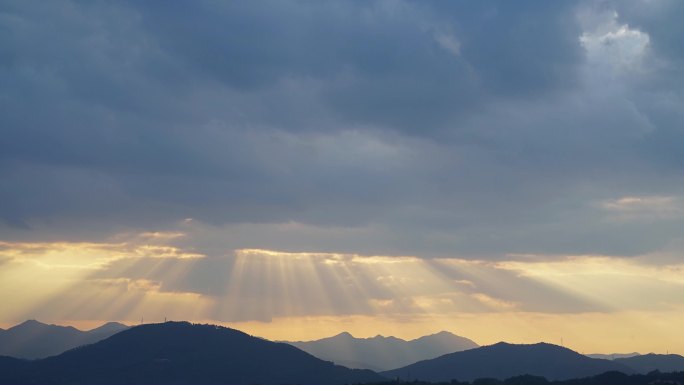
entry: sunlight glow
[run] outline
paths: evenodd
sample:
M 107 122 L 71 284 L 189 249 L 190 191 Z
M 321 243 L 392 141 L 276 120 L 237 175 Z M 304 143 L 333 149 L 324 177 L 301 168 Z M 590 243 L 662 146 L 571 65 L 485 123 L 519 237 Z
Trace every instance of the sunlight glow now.
M 500 261 L 471 260 L 452 258 L 426 259 L 410 256 L 367 256 L 341 253 L 287 252 L 244 248 L 224 257 L 206 257 L 171 245 L 176 236 L 141 236 L 132 241 L 113 243 L 0 243 L 0 291 L 3 295 L 0 311 L 12 322 L 34 317 L 54 323 L 90 323 L 94 320 L 121 320 L 135 324 L 143 317 L 151 322 L 169 319 L 217 322 L 269 338 L 284 340 L 319 338 L 347 331 L 363 337 L 381 333 L 412 338 L 446 329 L 484 343 L 549 341 L 557 344 L 562 333 L 569 346 L 582 351 L 611 352 L 623 348 L 659 351 L 661 345 L 684 352 L 684 346 L 668 342 L 672 327 L 684 318 L 684 265 L 655 266 L 636 259 L 596 256 L 512 256 Z M 649 318 L 658 317 L 664 321 L 655 323 Z

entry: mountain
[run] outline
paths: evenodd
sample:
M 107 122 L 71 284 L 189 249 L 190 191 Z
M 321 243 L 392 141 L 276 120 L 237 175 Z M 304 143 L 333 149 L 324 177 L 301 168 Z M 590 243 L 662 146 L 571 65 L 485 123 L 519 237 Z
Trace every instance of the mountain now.
M 14 384 L 25 384 L 25 380 L 22 377 L 27 365 L 29 365 L 29 361 L 24 360 L 11 357 L 0 356 L 0 383 L 9 385 Z
M 0 333 L 0 355 L 31 359 L 42 358 L 61 353 L 65 351 L 82 345 L 91 344 L 128 328 L 127 326 L 119 323 L 110 322 L 90 331 L 82 331 L 70 326 L 49 325 L 33 320 L 29 320 Z
M 630 374 L 634 372 L 631 368 L 612 361 L 590 358 L 566 348 L 546 343 L 541 343 L 529 345 L 515 345 L 501 342 L 497 344 L 445 355 L 434 359 L 422 361 L 397 369 L 380 373 L 388 378 L 398 378 L 403 380 L 448 381 L 453 379 L 469 381 L 478 378 L 495 378 L 502 379 L 526 374 L 545 377 L 550 380 L 559 380 L 591 376 L 609 371 L 618 371 Z
M 684 357 L 676 354 L 665 354 L 667 355 L 650 353 L 650 354 L 636 356 L 632 357 L 615 359 L 615 362 L 628 366 L 640 373 L 647 373 L 656 370 L 663 372 L 667 372 L 684 371 Z
M 77 348 L 56 356 L 29 362 L 14 361 L 16 368 L 0 372 L 0 384 L 48 384 L 52 385 L 73 384 L 144 384 L 148 385 L 167 384 L 250 384 L 273 385 L 281 384 L 322 385 L 336 385 L 383 380 L 381 376 L 371 371 L 350 369 L 319 359 L 288 344 L 272 342 L 231 329 L 212 325 L 195 325 L 184 322 L 168 322 L 133 327 L 94 344 Z
M 82 344 L 81 345 L 94 343 L 107 338 L 113 335 L 129 328 L 129 326 L 116 322 L 108 322 L 98 327 L 85 332 L 88 337 L 86 343 Z
M 0 372 L 4 372 L 8 371 L 12 369 L 20 368 L 28 364 L 28 361 L 11 357 L 4 356 L 0 356 Z
M 641 354 L 637 352 L 633 352 L 631 353 L 623 353 L 601 354 L 584 354 L 587 356 L 591 358 L 614 360 L 620 358 L 627 358 L 631 357 L 638 356 Z
M 466 338 L 444 331 L 439 333 L 408 341 L 394 337 L 384 337 L 379 335 L 371 338 L 355 338 L 351 334 L 344 332 L 335 336 L 314 341 L 302 342 L 286 342 L 318 357 L 349 367 L 369 369 L 380 371 L 400 367 L 418 361 L 437 357 L 444 354 L 479 347 L 476 343 Z

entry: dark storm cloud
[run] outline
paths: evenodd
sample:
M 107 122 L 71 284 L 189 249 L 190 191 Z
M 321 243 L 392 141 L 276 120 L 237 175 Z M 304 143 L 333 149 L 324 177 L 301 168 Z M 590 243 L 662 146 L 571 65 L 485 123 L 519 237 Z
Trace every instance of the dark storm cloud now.
M 164 7 L 148 6 L 140 9 L 142 28 L 156 38 L 161 48 L 192 72 L 181 74 L 181 81 L 194 80 L 217 81 L 241 91 L 264 90 L 285 79 L 310 79 L 324 82 L 319 91 L 338 119 L 362 124 L 375 123 L 408 130 L 417 135 L 443 125 L 481 103 L 482 99 L 504 95 L 519 97 L 546 93 L 558 87 L 570 87 L 575 83 L 577 66 L 583 55 L 576 38 L 579 32 L 568 5 L 548 6 L 533 2 L 518 2 L 515 6 L 489 1 L 472 4 L 449 4 L 410 2 L 351 2 L 343 4 L 328 2 L 281 2 L 267 5 L 245 2 L 218 3 L 214 2 L 182 3 Z M 281 124 L 283 117 L 280 113 L 270 118 Z
M 224 2 L 124 3 L 61 1 L 44 4 L 16 1 L 0 5 L 0 217 L 6 237 L 20 239 L 99 237 L 125 229 L 171 228 L 187 217 L 218 227 L 206 248 L 281 247 L 270 226 L 289 222 L 347 232 L 327 237 L 306 230 L 283 242 L 285 248 L 399 253 L 488 255 L 516 252 L 638 254 L 659 248 L 675 239 L 682 216 L 615 223 L 600 203 L 626 196 L 680 196 L 684 193 L 677 167 L 680 163 L 681 83 L 661 81 L 681 59 L 675 35 L 677 3 L 602 4 L 602 10 L 618 10 L 617 28 L 624 22 L 650 36 L 643 64 L 667 59 L 671 66 L 612 73 L 590 61 L 610 62 L 618 56 L 584 47 L 580 38 L 587 31 L 577 11 L 587 3 L 522 1 L 438 2 Z M 379 228 L 366 237 L 347 229 Z M 243 236 L 221 236 L 223 226 Z M 249 235 L 239 226 L 258 226 Z

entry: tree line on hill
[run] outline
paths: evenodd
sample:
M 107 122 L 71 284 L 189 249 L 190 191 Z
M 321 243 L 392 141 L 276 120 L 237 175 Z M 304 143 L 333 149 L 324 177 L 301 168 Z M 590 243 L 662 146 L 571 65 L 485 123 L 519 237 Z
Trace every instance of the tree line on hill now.
M 419 381 L 420 380 L 408 381 L 395 380 L 363 384 L 366 385 L 684 385 L 684 372 L 677 372 L 663 373 L 659 371 L 655 371 L 645 374 L 631 374 L 631 375 L 616 371 L 612 371 L 597 375 L 583 378 L 554 381 L 549 381 L 545 377 L 530 375 L 525 375 L 515 376 L 502 380 L 494 378 L 479 378 L 472 381 L 460 381 L 455 379 L 450 381 L 435 382 Z

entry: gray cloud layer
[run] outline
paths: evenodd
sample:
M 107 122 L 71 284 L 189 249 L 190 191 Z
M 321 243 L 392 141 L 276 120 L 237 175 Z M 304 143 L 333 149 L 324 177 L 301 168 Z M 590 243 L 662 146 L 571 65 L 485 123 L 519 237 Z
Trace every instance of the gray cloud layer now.
M 292 1 L 267 3 L 198 1 L 189 3 L 61 1 L 47 3 L 9 1 L 0 6 L 0 209 L 3 239 L 96 238 L 132 228 L 171 228 L 187 217 L 213 227 L 202 244 L 215 249 L 250 247 L 426 255 L 499 255 L 505 253 L 560 253 L 641 254 L 676 244 L 684 224 L 680 199 L 684 196 L 682 176 L 682 50 L 680 18 L 684 5 L 675 1 L 584 2 L 494 1 L 462 2 L 346 2 Z M 285 233 L 277 224 L 301 224 L 305 229 Z M 637 208 L 623 197 L 642 197 Z

